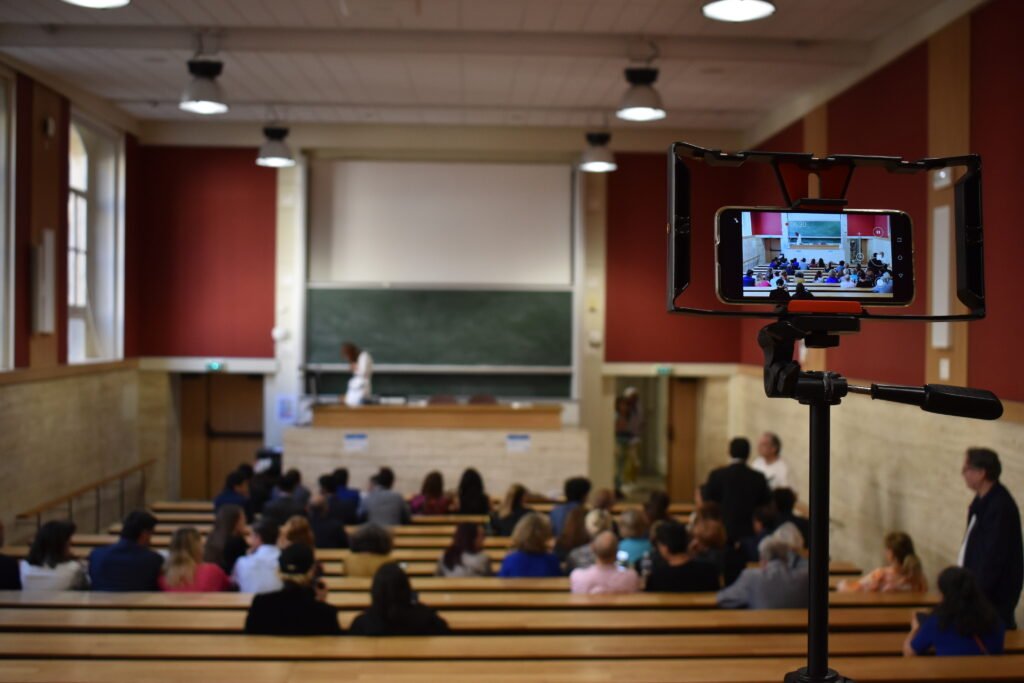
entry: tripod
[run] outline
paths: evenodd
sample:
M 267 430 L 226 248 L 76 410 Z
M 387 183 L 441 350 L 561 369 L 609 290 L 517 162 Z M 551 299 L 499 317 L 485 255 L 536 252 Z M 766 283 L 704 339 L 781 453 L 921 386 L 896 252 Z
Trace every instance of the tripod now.
M 1002 415 L 1002 405 L 995 395 L 987 391 L 940 385 L 917 387 L 872 384 L 869 388 L 851 385 L 839 373 L 803 371 L 793 357 L 796 342 L 802 340 L 810 348 L 838 347 L 840 335 L 856 333 L 860 328 L 860 319 L 852 316 L 791 314 L 798 303 L 793 301 L 787 314 L 762 329 L 757 338 L 765 356 L 764 379 L 766 395 L 770 398 L 790 398 L 810 407 L 810 529 L 808 643 L 808 666 L 785 675 L 784 683 L 844 683 L 851 681 L 828 667 L 829 522 L 830 442 L 830 409 L 849 393 L 868 394 L 874 399 L 917 405 L 927 412 L 981 419 L 996 419 Z

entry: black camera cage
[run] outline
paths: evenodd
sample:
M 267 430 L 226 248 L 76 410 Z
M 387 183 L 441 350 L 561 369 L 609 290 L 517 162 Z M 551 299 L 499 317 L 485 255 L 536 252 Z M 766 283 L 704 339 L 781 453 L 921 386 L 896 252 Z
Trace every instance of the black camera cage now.
M 771 152 L 754 150 L 729 153 L 677 141 L 670 148 L 668 156 L 669 196 L 668 219 L 668 268 L 667 309 L 671 313 L 711 316 L 774 319 L 780 316 L 779 310 L 761 312 L 695 308 L 677 305 L 677 301 L 690 284 L 692 251 L 691 236 L 693 228 L 690 177 L 685 159 L 701 161 L 711 166 L 740 167 L 748 163 L 767 163 L 771 165 L 782 196 L 782 209 L 811 211 L 840 210 L 847 206 L 846 195 L 856 169 L 860 167 L 881 168 L 893 174 L 910 174 L 948 168 L 962 167 L 966 170 L 954 185 L 957 298 L 968 309 L 968 313 L 951 315 L 885 314 L 870 313 L 861 306 L 856 314 L 844 309 L 844 314 L 863 319 L 941 322 L 973 321 L 984 318 L 986 313 L 984 274 L 981 159 L 977 154 L 907 161 L 900 157 L 861 155 L 833 155 L 817 157 L 810 153 Z M 819 177 L 823 198 L 809 198 L 804 196 L 810 174 Z

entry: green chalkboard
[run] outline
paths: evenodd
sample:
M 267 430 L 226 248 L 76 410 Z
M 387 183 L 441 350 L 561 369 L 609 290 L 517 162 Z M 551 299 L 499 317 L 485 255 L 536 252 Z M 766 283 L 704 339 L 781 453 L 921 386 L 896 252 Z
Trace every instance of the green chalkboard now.
M 572 363 L 572 293 L 565 291 L 501 291 L 366 289 L 329 289 L 313 288 L 308 290 L 307 309 L 307 363 L 339 363 L 339 345 L 347 339 L 370 351 L 376 364 L 414 364 L 568 366 Z

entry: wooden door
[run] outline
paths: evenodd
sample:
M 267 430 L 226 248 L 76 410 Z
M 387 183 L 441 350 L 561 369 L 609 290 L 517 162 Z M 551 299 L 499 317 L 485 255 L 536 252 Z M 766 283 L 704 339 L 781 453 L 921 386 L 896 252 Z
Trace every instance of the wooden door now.
M 667 491 L 673 501 L 692 502 L 696 485 L 697 403 L 697 380 L 691 379 L 673 378 L 670 383 L 669 392 L 669 405 Z

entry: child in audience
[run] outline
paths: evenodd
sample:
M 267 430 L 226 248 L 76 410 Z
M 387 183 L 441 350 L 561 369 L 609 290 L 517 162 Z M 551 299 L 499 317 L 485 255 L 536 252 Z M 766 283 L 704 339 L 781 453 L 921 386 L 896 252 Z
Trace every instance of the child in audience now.
M 489 576 L 491 572 L 490 560 L 484 551 L 485 534 L 483 526 L 475 523 L 460 523 L 456 528 L 451 544 L 438 562 L 436 576 L 449 577 Z
M 393 546 L 392 536 L 386 528 L 376 524 L 369 523 L 364 525 L 353 535 L 350 546 L 351 552 L 344 562 L 346 576 L 370 577 L 374 576 L 379 567 L 388 562 Z
M 531 512 L 520 519 L 513 532 L 511 542 L 511 550 L 503 560 L 498 577 L 555 577 L 561 575 L 561 567 L 557 556 L 548 549 L 552 537 L 551 526 L 546 516 Z
M 490 499 L 485 489 L 482 477 L 476 469 L 467 468 L 461 476 L 457 492 L 457 499 L 453 505 L 455 514 L 489 515 L 491 511 Z
M 200 535 L 194 527 L 178 527 L 171 536 L 168 556 L 163 572 L 158 581 L 160 590 L 170 592 L 215 592 L 227 590 L 231 587 L 230 580 L 221 567 L 211 562 L 202 562 L 203 547 Z
M 634 593 L 639 589 L 640 577 L 635 571 L 617 565 L 616 560 L 619 547 L 618 538 L 610 531 L 606 530 L 598 533 L 590 544 L 595 562 L 590 567 L 574 569 L 570 575 L 570 591 L 575 594 L 601 594 Z
M 71 540 L 76 528 L 75 523 L 68 521 L 49 521 L 42 526 L 37 533 L 30 548 L 27 558 L 19 562 L 21 589 L 26 592 L 58 591 L 84 589 L 88 587 L 88 578 L 83 564 L 75 559 L 71 551 Z
M 974 576 L 969 570 L 959 567 L 949 567 L 940 573 L 937 583 L 942 596 L 941 602 L 929 615 L 913 614 L 912 628 L 904 643 L 903 652 L 905 656 L 923 655 L 933 650 L 939 656 L 990 655 L 1003 653 L 1004 647 L 1005 628 L 995 609 L 980 589 Z
M 443 475 L 438 471 L 432 471 L 425 476 L 421 488 L 421 492 L 410 500 L 410 506 L 412 514 L 419 515 L 437 515 L 449 513 L 452 503 L 451 498 L 444 493 Z
M 886 565 L 876 569 L 859 579 L 854 580 L 846 579 L 842 580 L 837 587 L 839 591 L 848 592 L 927 592 L 927 583 L 920 560 L 916 555 L 912 539 L 905 533 L 896 531 L 887 534 L 884 540 Z
M 203 561 L 217 564 L 226 574 L 230 575 L 238 558 L 245 555 L 249 547 L 246 541 L 246 525 L 244 511 L 240 506 L 232 504 L 226 504 L 217 509 L 214 526 L 207 538 L 203 556 Z
M 533 510 L 525 506 L 524 501 L 527 491 L 525 487 L 517 483 L 511 485 L 497 511 L 491 515 L 491 531 L 494 535 L 506 537 L 510 535 L 521 518 Z
M 245 624 L 245 632 L 251 634 L 280 635 L 337 635 L 342 633 L 338 621 L 336 608 L 326 603 L 327 592 L 324 586 L 316 582 L 314 575 L 315 564 L 313 550 L 304 544 L 296 543 L 285 549 L 278 558 L 278 567 L 281 589 L 255 596 L 249 609 Z
M 626 509 L 619 519 L 619 528 L 621 536 L 618 546 L 618 551 L 625 554 L 625 562 L 630 566 L 635 566 L 644 555 L 652 552 L 652 546 L 648 537 L 648 525 L 646 514 L 640 509 Z
M 233 570 L 232 579 L 242 593 L 265 593 L 279 590 L 282 582 L 277 573 L 278 563 L 281 552 L 277 545 L 279 534 L 279 527 L 272 519 L 264 518 L 251 526 L 246 536 L 250 549 L 248 554 L 238 559 Z
M 374 575 L 371 591 L 371 607 L 356 617 L 348 630 L 351 635 L 379 636 L 407 635 L 445 635 L 451 632 L 448 625 L 434 610 L 416 601 L 408 577 L 398 564 L 388 563 L 381 566 Z

